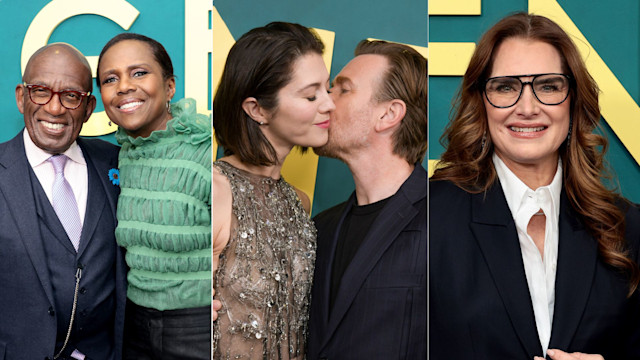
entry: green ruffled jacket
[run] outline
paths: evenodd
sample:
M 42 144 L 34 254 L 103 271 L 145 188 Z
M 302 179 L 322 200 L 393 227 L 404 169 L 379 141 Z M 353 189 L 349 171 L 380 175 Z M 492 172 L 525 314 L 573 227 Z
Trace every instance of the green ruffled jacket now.
M 118 200 L 116 237 L 118 244 L 126 249 L 126 261 L 129 267 L 127 297 L 138 305 L 159 310 L 183 309 L 211 305 L 211 197 L 212 129 L 208 116 L 196 113 L 195 99 L 184 99 L 170 106 L 173 117 L 167 124 L 166 130 L 154 131 L 147 137 L 132 138 L 121 128 L 116 131 L 116 140 L 122 145 L 119 155 L 119 164 L 121 193 Z

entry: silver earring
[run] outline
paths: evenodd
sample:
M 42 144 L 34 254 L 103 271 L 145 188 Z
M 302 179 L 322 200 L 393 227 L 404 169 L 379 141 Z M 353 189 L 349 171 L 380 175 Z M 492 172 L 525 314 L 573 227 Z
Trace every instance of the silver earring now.
M 170 115 L 171 113 L 170 100 L 168 100 L 166 106 L 167 111 Z
M 572 131 L 572 127 L 573 121 L 571 117 L 570 122 L 567 138 L 567 142 L 569 142 L 571 138 Z
M 264 125 L 264 121 L 260 121 L 259 124 L 260 125 Z

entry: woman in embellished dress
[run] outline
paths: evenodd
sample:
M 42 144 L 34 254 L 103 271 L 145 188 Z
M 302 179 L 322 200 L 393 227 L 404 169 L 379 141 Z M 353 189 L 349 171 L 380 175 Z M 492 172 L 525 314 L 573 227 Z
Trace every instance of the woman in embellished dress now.
M 329 114 L 335 107 L 328 95 L 329 76 L 321 56 L 324 46 L 314 33 L 302 25 L 278 22 L 250 31 L 241 37 L 231 49 L 213 105 L 213 122 L 217 141 L 225 148 L 224 157 L 214 163 L 213 178 L 213 259 L 215 298 L 223 303 L 214 326 L 213 350 L 215 359 L 300 359 L 304 358 L 310 292 L 315 256 L 315 229 L 308 216 L 310 204 L 307 196 L 287 183 L 280 174 L 283 162 L 294 146 L 311 147 L 324 145 L 328 139 Z
M 110 40 L 103 49 L 98 62 L 97 77 L 105 110 L 110 119 L 119 126 L 115 139 L 122 145 L 119 155 L 120 184 L 121 192 L 118 200 L 116 237 L 118 244 L 126 249 L 126 261 L 129 266 L 123 359 L 210 359 L 211 301 L 211 129 L 208 117 L 196 113 L 195 100 L 185 98 L 172 105 L 171 100 L 175 93 L 175 81 L 171 61 L 164 47 L 155 40 L 137 34 L 123 33 Z

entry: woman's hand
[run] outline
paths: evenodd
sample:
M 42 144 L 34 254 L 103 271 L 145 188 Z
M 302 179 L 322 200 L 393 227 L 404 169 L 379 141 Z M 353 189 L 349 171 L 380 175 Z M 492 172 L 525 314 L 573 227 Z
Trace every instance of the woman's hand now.
M 220 301 L 220 300 L 216 300 L 218 299 L 212 301 L 212 321 L 213 321 L 217 320 L 218 316 L 218 311 L 221 309 L 222 305 Z M 212 289 L 212 298 L 215 294 L 215 289 Z
M 552 360 L 604 360 L 603 356 L 596 354 L 588 354 L 577 352 L 571 353 L 567 353 L 561 350 L 555 349 L 550 349 L 546 352 Z M 544 360 L 544 358 L 536 356 L 533 360 Z

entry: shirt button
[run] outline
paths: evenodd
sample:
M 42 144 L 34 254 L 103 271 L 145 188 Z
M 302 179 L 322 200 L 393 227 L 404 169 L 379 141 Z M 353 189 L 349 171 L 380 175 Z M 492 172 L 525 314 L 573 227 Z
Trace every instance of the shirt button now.
M 85 287 L 82 287 L 79 291 L 81 294 L 85 294 L 87 291 Z

